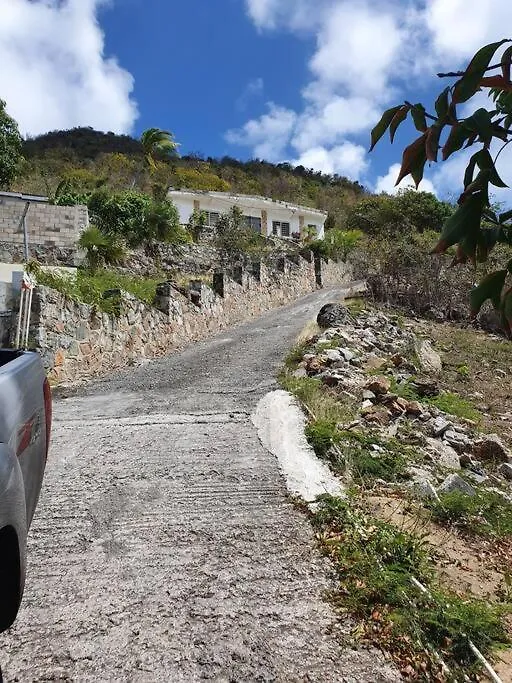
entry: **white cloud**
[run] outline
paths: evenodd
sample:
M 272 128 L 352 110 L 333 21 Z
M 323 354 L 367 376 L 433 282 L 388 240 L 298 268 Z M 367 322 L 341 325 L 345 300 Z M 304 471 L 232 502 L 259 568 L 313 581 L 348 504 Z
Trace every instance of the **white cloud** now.
M 269 112 L 258 119 L 249 121 L 239 130 L 228 131 L 226 138 L 229 143 L 247 145 L 253 148 L 255 157 L 272 161 L 282 160 L 297 118 L 296 112 L 268 103 Z
M 244 89 L 241 95 L 238 99 L 236 103 L 236 108 L 241 111 L 245 110 L 248 106 L 250 102 L 253 98 L 259 97 L 263 94 L 264 90 L 264 80 L 260 77 L 250 80 Z
M 295 165 L 301 165 L 307 168 L 311 168 L 329 174 L 336 174 L 349 177 L 355 179 L 359 179 L 367 169 L 367 150 L 363 147 L 347 141 L 342 144 L 329 149 L 320 146 L 308 149 L 297 159 L 292 162 Z
M 387 174 L 383 176 L 379 176 L 375 185 L 375 192 L 380 193 L 384 192 L 390 194 L 396 194 L 400 190 L 407 188 L 415 188 L 415 185 L 410 176 L 402 180 L 400 184 L 397 187 L 395 184 L 400 172 L 400 164 L 398 163 L 390 166 Z M 420 184 L 418 189 L 421 191 L 437 194 L 436 186 L 433 184 L 431 180 L 424 178 Z
M 17 120 L 23 133 L 38 134 L 53 129 L 63 129 L 82 125 L 117 132 L 129 132 L 137 117 L 137 107 L 131 96 L 133 89 L 133 77 L 120 67 L 115 58 L 107 58 L 104 53 L 104 36 L 97 19 L 97 9 L 105 0 L 0 0 L 0 97 L 6 100 L 9 113 Z
M 338 2 L 325 16 L 325 20 L 317 38 L 317 50 L 310 63 L 312 72 L 320 82 L 330 83 L 334 86 L 342 85 L 352 91 L 371 94 L 381 101 L 388 84 L 388 73 L 404 39 L 396 17 L 385 11 L 378 12 L 378 3 L 371 7 L 355 2 Z
M 408 96 L 419 99 L 427 83 L 436 86 L 434 74 L 438 71 L 459 70 L 482 44 L 501 39 L 504 27 L 512 26 L 512 2 L 508 0 L 481 0 L 471 3 L 466 0 L 410 0 L 400 3 L 389 0 L 251 0 L 246 0 L 248 14 L 259 30 L 288 31 L 302 38 L 305 34 L 315 39 L 315 47 L 309 58 L 310 78 L 302 89 L 303 105 L 294 113 L 287 109 L 289 125 L 278 140 L 277 149 L 318 169 L 336 168 L 339 151 L 349 143 L 358 148 L 367 142 L 370 130 L 384 109 Z M 462 181 L 460 166 L 449 161 L 444 171 L 444 164 L 429 169 L 423 187 L 444 194 L 457 192 Z M 260 119 L 253 119 L 227 140 L 254 147 L 254 130 L 258 130 L 257 149 L 273 149 L 273 160 L 280 157 L 271 139 L 264 139 L 264 130 L 273 131 L 266 124 L 267 113 Z M 366 179 L 369 184 L 391 191 L 394 183 L 389 172 L 375 181 Z M 482 106 L 482 100 L 478 98 L 472 109 Z M 445 85 L 440 81 L 439 90 Z
M 302 151 L 320 144 L 335 144 L 345 135 L 363 132 L 379 120 L 381 113 L 373 103 L 363 97 L 333 97 L 323 106 L 311 107 L 305 110 L 304 114 L 299 119 L 292 143 L 297 150 Z
M 428 0 L 425 17 L 427 25 L 433 35 L 433 48 L 441 55 L 460 60 L 472 56 L 482 45 L 509 37 L 509 29 L 512 24 L 512 3 L 508 0 L 481 0 L 469 3 L 465 0 Z

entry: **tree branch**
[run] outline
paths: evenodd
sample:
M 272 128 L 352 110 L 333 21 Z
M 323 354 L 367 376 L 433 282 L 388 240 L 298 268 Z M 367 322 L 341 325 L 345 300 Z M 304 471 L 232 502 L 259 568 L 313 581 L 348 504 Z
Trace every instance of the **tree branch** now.
M 441 78 L 452 77 L 459 77 L 464 76 L 466 72 L 464 71 L 456 71 L 458 72 L 437 73 L 437 76 Z M 503 67 L 501 63 L 493 65 L 492 65 L 487 68 L 485 72 L 492 70 Z

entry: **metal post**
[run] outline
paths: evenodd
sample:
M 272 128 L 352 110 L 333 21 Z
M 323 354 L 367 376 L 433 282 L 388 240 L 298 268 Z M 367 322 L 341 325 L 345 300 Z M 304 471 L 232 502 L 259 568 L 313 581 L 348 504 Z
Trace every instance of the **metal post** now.
M 20 348 L 21 334 L 22 320 L 24 308 L 25 293 L 26 291 L 22 285 L 21 293 L 20 298 L 20 304 L 18 320 L 16 336 L 15 343 L 15 348 Z

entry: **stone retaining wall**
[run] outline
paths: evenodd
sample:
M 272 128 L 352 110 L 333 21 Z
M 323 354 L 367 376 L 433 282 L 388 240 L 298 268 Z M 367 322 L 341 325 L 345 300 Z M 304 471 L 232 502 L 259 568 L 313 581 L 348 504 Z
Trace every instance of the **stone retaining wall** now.
M 211 288 L 199 280 L 191 280 L 188 297 L 179 292 L 169 283 L 162 283 L 158 289 L 154 307 L 150 307 L 124 292 L 109 292 L 119 309 L 119 316 L 109 315 L 84 304 L 77 304 L 56 291 L 45 287 L 40 287 L 35 291 L 31 330 L 31 339 L 42 355 L 45 366 L 54 381 L 72 381 L 109 372 L 115 369 L 135 364 L 146 358 L 154 358 L 184 347 L 189 343 L 207 338 L 236 323 L 245 321 L 273 308 L 285 305 L 316 289 L 315 264 L 301 258 L 297 264 L 284 258 L 280 261 L 278 270 L 270 270 L 258 262 L 249 270 L 236 269 L 229 276 L 221 270 L 215 273 Z M 323 264 L 324 284 L 345 284 L 351 280 L 351 269 L 348 264 Z

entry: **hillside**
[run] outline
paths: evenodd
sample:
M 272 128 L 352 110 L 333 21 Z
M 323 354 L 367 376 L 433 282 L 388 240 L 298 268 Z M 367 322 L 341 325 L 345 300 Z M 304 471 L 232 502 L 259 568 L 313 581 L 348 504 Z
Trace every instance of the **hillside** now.
M 196 155 L 177 158 L 171 161 L 161 160 L 153 177 L 140 173 L 141 149 L 139 141 L 128 136 L 96 131 L 90 128 L 77 128 L 67 131 L 55 131 L 25 141 L 24 152 L 25 161 L 22 172 L 13 186 L 12 190 L 52 196 L 62 180 L 70 180 L 77 190 L 87 190 L 102 185 L 115 189 L 131 188 L 134 178 L 139 189 L 148 190 L 155 184 L 176 187 L 260 195 L 319 208 L 331 212 L 339 225 L 343 225 L 347 210 L 366 192 L 360 184 L 339 176 L 323 174 L 300 166 L 294 167 L 286 163 L 274 164 L 259 160 L 241 161 L 228 157 L 220 159 L 200 157 Z

